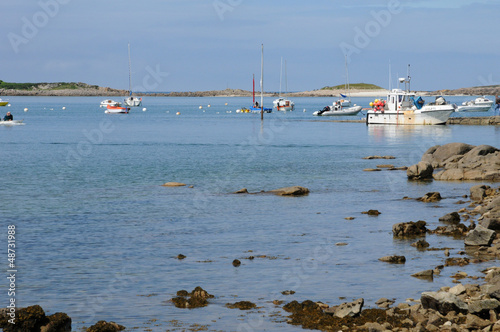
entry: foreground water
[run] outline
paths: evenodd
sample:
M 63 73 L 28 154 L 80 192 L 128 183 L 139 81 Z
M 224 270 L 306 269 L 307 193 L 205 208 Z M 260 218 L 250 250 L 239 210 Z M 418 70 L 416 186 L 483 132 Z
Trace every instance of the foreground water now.
M 468 205 L 456 204 L 475 182 L 408 182 L 403 171 L 363 172 L 364 168 L 389 163 L 399 166 L 408 166 L 419 161 L 423 152 L 431 146 L 453 142 L 499 146 L 500 128 L 483 126 L 367 126 L 363 123 L 339 123 L 313 117 L 312 112 L 332 102 L 330 98 L 296 98 L 297 111 L 266 114 L 263 123 L 257 114 L 236 114 L 235 109 L 249 105 L 247 98 L 146 98 L 143 106 L 126 115 L 107 115 L 97 106 L 102 98 L 10 97 L 14 119 L 24 118 L 26 126 L 0 127 L 0 166 L 3 173 L 0 191 L 1 244 L 6 247 L 7 225 L 16 225 L 17 264 L 16 301 L 21 306 L 40 304 L 48 313 L 65 312 L 73 319 L 73 330 L 79 330 L 102 319 L 115 321 L 131 329 L 160 331 L 205 328 L 209 330 L 254 330 L 285 331 L 301 329 L 286 324 L 286 314 L 271 301 L 314 300 L 334 305 L 362 297 L 369 308 L 381 297 L 393 298 L 398 302 L 420 297 L 421 292 L 453 285 L 451 275 L 461 270 L 473 275 L 496 262 L 457 267 L 447 267 L 431 282 L 413 278 L 411 274 L 443 264 L 445 258 L 442 251 L 418 251 L 409 245 L 415 240 L 394 240 L 391 233 L 392 225 L 398 222 L 425 220 L 433 230 L 439 223 L 437 218 Z M 181 289 L 192 290 L 198 285 L 215 296 L 207 307 L 193 310 L 175 308 L 169 301 Z M 266 195 L 235 195 L 230 193 L 242 188 L 255 192 L 300 184 L 312 192 L 306 197 L 281 197 Z M 431 247 L 449 248 L 453 257 L 464 248 L 463 241 L 439 236 L 426 236 Z M 439 191 L 444 199 L 435 205 L 402 198 L 418 198 L 431 191 Z M 377 258 L 391 254 L 406 255 L 406 265 L 391 265 L 380 262 Z M 256 303 L 259 309 L 248 311 L 227 308 L 225 304 L 244 300 Z M 368 155 L 393 155 L 395 160 L 363 160 Z M 167 188 L 160 185 L 169 181 L 184 182 L 187 187 Z M 8 303 L 6 278 L 0 298 L 5 307 Z M 382 214 L 376 218 L 360 212 L 377 208 Z M 366 106 L 372 98 L 358 98 L 355 102 Z M 243 263 L 237 268 L 231 264 L 235 258 Z M 281 295 L 286 290 L 296 291 L 293 295 Z M 7 259 L 5 255 L 2 269 L 7 270 Z M 179 253 L 187 257 L 183 260 L 176 259 Z

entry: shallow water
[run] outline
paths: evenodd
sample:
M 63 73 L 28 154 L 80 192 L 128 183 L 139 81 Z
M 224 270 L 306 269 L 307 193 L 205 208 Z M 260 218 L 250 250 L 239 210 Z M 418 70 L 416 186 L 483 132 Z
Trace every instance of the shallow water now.
M 475 182 L 408 182 L 404 171 L 363 172 L 380 164 L 408 166 L 417 162 L 429 147 L 450 142 L 499 145 L 500 128 L 480 126 L 367 126 L 363 123 L 341 123 L 311 116 L 312 112 L 331 102 L 331 98 L 295 98 L 296 112 L 265 114 L 263 123 L 258 114 L 236 114 L 235 109 L 249 105 L 249 98 L 144 98 L 144 105 L 127 115 L 107 115 L 97 106 L 102 98 L 9 97 L 15 119 L 24 118 L 26 126 L 0 127 L 0 166 L 4 174 L 0 194 L 0 213 L 6 241 L 7 225 L 16 225 L 17 301 L 20 306 L 39 304 L 49 313 L 66 312 L 73 320 L 73 331 L 103 319 L 115 321 L 130 329 L 181 330 L 201 324 L 212 330 L 301 330 L 283 323 L 285 314 L 271 301 L 314 300 L 334 305 L 362 297 L 369 308 L 381 297 L 393 298 L 398 302 L 420 297 L 421 292 L 454 285 L 450 276 L 461 270 L 473 275 L 496 262 L 457 267 L 447 267 L 431 282 L 409 277 L 413 273 L 443 264 L 445 258 L 442 251 L 421 252 L 410 246 L 413 241 L 392 239 L 392 225 L 399 222 L 425 220 L 433 230 L 439 223 L 437 218 L 468 205 L 456 204 Z M 169 301 L 181 289 L 192 290 L 198 285 L 215 296 L 208 307 L 191 310 L 175 308 Z M 231 193 L 243 187 L 254 193 L 299 184 L 312 192 L 306 197 L 280 197 L 268 195 L 235 195 Z M 440 236 L 426 236 L 431 247 L 449 248 L 453 257 L 464 248 L 463 241 Z M 439 191 L 444 198 L 441 202 L 426 204 L 412 200 L 402 200 L 405 195 L 416 199 L 431 191 Z M 256 303 L 259 310 L 243 311 L 226 308 L 224 304 L 243 300 Z M 377 258 L 391 254 L 406 255 L 406 265 L 391 265 L 380 262 Z M 363 160 L 367 155 L 393 155 L 394 160 Z M 160 185 L 171 180 L 186 183 L 186 187 L 167 188 Z M 382 215 L 373 218 L 360 212 L 376 208 Z M 353 101 L 366 107 L 373 98 L 358 98 Z M 242 265 L 236 269 L 231 264 L 234 259 L 241 259 Z M 296 294 L 285 296 L 280 293 L 292 289 Z M 175 259 L 178 254 L 187 255 L 185 260 Z M 4 291 L 0 298 L 6 304 L 8 300 Z M 458 103 L 464 98 L 454 97 L 450 101 Z

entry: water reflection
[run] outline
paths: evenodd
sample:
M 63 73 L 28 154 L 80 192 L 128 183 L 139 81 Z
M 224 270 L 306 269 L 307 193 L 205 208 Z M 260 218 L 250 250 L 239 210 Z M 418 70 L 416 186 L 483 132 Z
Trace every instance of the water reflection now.
M 452 131 L 451 127 L 446 125 L 442 126 L 431 126 L 391 125 L 386 125 L 382 124 L 378 125 L 374 124 L 375 125 L 367 125 L 369 135 L 374 137 L 378 139 L 382 139 L 391 140 L 404 138 L 405 139 L 410 138 L 414 139 L 414 138 L 419 136 L 427 138 L 431 137 L 436 138 L 447 138 L 451 137 Z

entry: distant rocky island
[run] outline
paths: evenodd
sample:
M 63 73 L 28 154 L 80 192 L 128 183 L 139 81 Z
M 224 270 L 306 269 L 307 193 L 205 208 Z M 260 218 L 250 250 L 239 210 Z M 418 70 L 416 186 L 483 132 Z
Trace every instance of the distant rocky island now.
M 105 97 L 120 96 L 124 96 L 128 94 L 127 90 L 114 89 L 109 87 L 102 87 L 79 82 L 31 83 L 13 83 L 5 82 L 0 80 L 0 96 L 101 96 Z M 177 92 L 162 92 L 134 93 L 138 96 L 179 97 L 247 97 L 252 96 L 252 91 L 228 88 L 223 90 L 197 91 Z M 500 85 L 492 85 L 448 90 L 440 90 L 424 92 L 423 94 L 430 95 L 496 95 L 500 94 Z M 330 87 L 324 87 L 320 89 L 307 91 L 286 93 L 290 97 L 337 97 L 345 93 L 345 85 L 338 85 Z M 349 92 L 351 96 L 359 97 L 386 96 L 387 90 L 376 85 L 364 83 L 350 84 Z M 269 97 L 275 97 L 279 95 L 278 92 L 264 92 L 264 96 Z

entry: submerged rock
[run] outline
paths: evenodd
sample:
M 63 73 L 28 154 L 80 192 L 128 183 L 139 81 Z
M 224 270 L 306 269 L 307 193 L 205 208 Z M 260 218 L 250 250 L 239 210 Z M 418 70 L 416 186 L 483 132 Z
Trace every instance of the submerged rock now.
M 273 190 L 269 191 L 271 193 L 282 196 L 297 196 L 308 195 L 309 193 L 309 189 L 304 187 L 298 186 L 294 186 L 290 187 L 286 187 Z
M 406 222 L 395 224 L 392 229 L 394 237 L 409 237 L 422 236 L 426 234 L 427 230 L 425 221 L 420 220 L 416 222 L 409 221 L 411 222 Z
M 406 260 L 405 256 L 400 256 L 395 255 L 391 256 L 386 256 L 379 258 L 380 261 L 397 264 L 403 264 L 407 261 Z
M 439 192 L 429 192 L 422 197 L 417 199 L 418 200 L 424 202 L 436 202 L 441 200 L 442 198 Z
M 252 309 L 257 307 L 256 304 L 253 303 L 248 301 L 239 301 L 241 302 L 232 303 L 234 304 L 228 303 L 227 302 L 226 307 L 233 309 L 247 310 Z
M 207 298 L 213 298 L 214 296 L 210 294 L 202 288 L 198 286 L 191 293 L 187 293 L 187 291 L 183 290 L 177 292 L 177 297 L 171 299 L 175 306 L 179 308 L 194 308 L 203 307 L 208 305 Z
M 103 320 L 102 320 L 93 325 L 86 330 L 88 332 L 114 332 L 121 331 L 125 329 L 125 327 L 114 322 L 107 322 Z
M 186 184 L 178 182 L 168 182 L 166 183 L 165 183 L 161 186 L 170 187 L 175 187 L 182 186 L 186 186 Z

